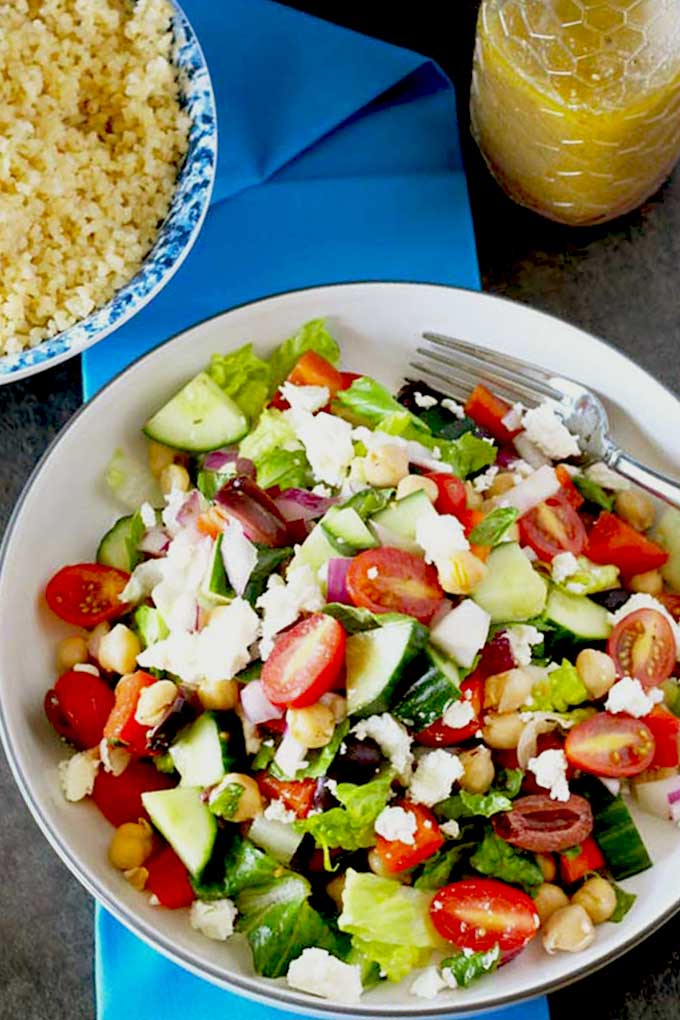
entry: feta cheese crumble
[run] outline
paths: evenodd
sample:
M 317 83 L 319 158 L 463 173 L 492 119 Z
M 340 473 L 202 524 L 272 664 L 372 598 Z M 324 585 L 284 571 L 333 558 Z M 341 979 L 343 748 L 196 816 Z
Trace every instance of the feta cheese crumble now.
M 435 624 L 430 633 L 430 640 L 433 645 L 452 657 L 460 666 L 471 667 L 476 655 L 486 642 L 491 620 L 490 615 L 471 599 L 465 599 Z
M 411 812 L 405 810 L 401 807 L 385 807 L 375 821 L 375 833 L 389 841 L 398 841 L 408 845 L 414 845 L 417 826 L 416 816 Z
M 297 385 L 289 382 L 285 382 L 279 387 L 279 391 L 294 413 L 302 412 L 313 413 L 319 410 L 329 402 L 330 394 L 327 387 L 311 385 Z
M 430 807 L 449 797 L 453 785 L 463 774 L 464 770 L 459 758 L 454 754 L 442 749 L 438 749 L 424 754 L 419 760 L 412 779 L 408 794 L 410 800 Z
M 565 752 L 560 749 L 549 749 L 542 752 L 537 756 L 529 759 L 527 767 L 534 774 L 537 785 L 549 790 L 550 799 L 564 802 L 569 800 L 570 793 L 566 775 L 568 765 Z
M 221 553 L 223 563 L 229 582 L 237 595 L 243 595 L 258 558 L 258 552 L 256 546 L 246 537 L 241 523 L 234 518 L 230 518 L 222 534 Z
M 234 922 L 238 912 L 236 907 L 231 900 L 226 898 L 209 901 L 194 900 L 191 905 L 189 917 L 191 927 L 205 936 L 216 941 L 225 941 L 234 933 Z
M 562 584 L 570 577 L 579 570 L 579 566 L 578 561 L 572 552 L 563 552 L 557 554 L 553 559 L 551 567 L 551 572 L 552 580 L 557 584 Z
M 100 762 L 97 754 L 90 751 L 84 751 L 75 754 L 70 758 L 58 764 L 58 774 L 61 787 L 65 799 L 70 802 L 76 802 L 81 800 L 92 793 Z
M 680 660 L 680 626 L 674 619 L 665 606 L 657 598 L 645 593 L 634 593 L 628 599 L 625 604 L 613 613 L 609 613 L 609 622 L 614 626 L 630 614 L 640 609 L 654 609 L 666 618 L 671 628 L 675 640 L 677 656 Z
M 417 407 L 426 410 L 438 405 L 438 399 L 431 395 L 427 394 L 423 394 L 418 391 L 414 391 L 414 401 Z
M 470 700 L 461 700 L 454 702 L 445 709 L 442 719 L 442 722 L 453 729 L 459 729 L 466 726 L 475 719 L 475 712 Z
M 441 824 L 440 825 L 440 831 L 446 836 L 451 839 L 458 839 L 460 836 L 460 827 L 458 822 L 454 820 L 450 820 Z
M 441 406 L 461 421 L 466 415 L 464 406 L 451 398 L 447 397 L 441 400 Z
M 115 776 L 121 775 L 131 760 L 132 756 L 124 747 L 120 747 L 110 744 L 107 738 L 103 737 L 99 745 L 99 755 L 101 763 L 106 771 Z
M 273 648 L 275 635 L 295 622 L 303 611 L 315 612 L 323 608 L 325 601 L 317 576 L 309 564 L 288 570 L 286 582 L 276 573 L 269 577 L 267 589 L 257 600 L 256 607 L 263 611 L 262 638 L 260 645 L 260 655 L 263 660 L 267 659 Z
M 290 824 L 295 821 L 297 817 L 294 811 L 288 809 L 281 799 L 277 799 L 271 801 L 264 811 L 264 817 L 270 821 L 277 821 L 286 824 Z
M 530 665 L 532 657 L 532 646 L 543 643 L 543 635 L 535 626 L 524 624 L 518 624 L 506 628 L 505 632 L 516 666 L 525 666 Z
M 298 438 L 303 445 L 313 473 L 315 480 L 333 486 L 339 486 L 343 484 L 354 455 L 351 424 L 336 416 L 325 412 L 320 412 L 314 415 L 306 411 L 297 412 L 285 411 L 286 415 Z
M 605 705 L 605 710 L 613 714 L 624 713 L 636 718 L 640 718 L 649 714 L 655 705 L 663 700 L 663 692 L 656 688 L 645 690 L 639 680 L 625 675 L 610 688 Z
M 527 408 L 520 402 L 515 402 L 500 422 L 510 431 L 513 432 L 522 428 L 522 420 Z
M 416 522 L 415 539 L 424 552 L 426 563 L 445 564 L 459 551 L 466 550 L 470 547 L 461 522 L 452 515 L 428 514 L 421 515 Z
M 441 976 L 437 967 L 434 964 L 421 971 L 411 985 L 409 990 L 411 994 L 421 998 L 430 1000 L 436 998 L 440 991 L 447 987 L 447 983 Z
M 487 491 L 492 485 L 499 470 L 498 466 L 492 464 L 486 471 L 474 478 L 472 485 L 476 492 L 483 493 Z
M 402 780 L 408 782 L 411 775 L 413 758 L 411 750 L 411 739 L 406 728 L 402 725 L 389 713 L 384 713 L 380 715 L 374 715 L 357 723 L 351 731 L 361 740 L 369 737 L 377 743 L 384 755 L 388 758 Z
M 522 421 L 522 425 L 529 439 L 548 457 L 553 460 L 560 460 L 579 455 L 580 451 L 577 441 L 558 417 L 550 405 L 544 403 L 525 412 Z
M 140 517 L 142 522 L 147 530 L 156 526 L 156 512 L 149 502 L 143 502 L 139 509 Z
M 363 989 L 361 978 L 361 968 L 359 964 L 351 965 L 343 962 L 329 954 L 327 950 L 314 947 L 304 949 L 301 956 L 291 962 L 285 979 L 290 987 L 319 997 L 336 999 L 343 1002 L 355 1002 L 359 1000 Z
M 274 762 L 284 775 L 293 778 L 298 771 L 306 767 L 308 763 L 305 759 L 308 750 L 307 746 L 299 742 L 289 730 L 284 735 L 274 757 Z

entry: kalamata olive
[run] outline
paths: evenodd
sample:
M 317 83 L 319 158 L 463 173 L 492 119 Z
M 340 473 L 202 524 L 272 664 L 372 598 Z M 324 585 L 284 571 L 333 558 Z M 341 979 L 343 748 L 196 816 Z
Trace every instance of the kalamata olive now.
M 592 832 L 593 818 L 591 806 L 585 798 L 573 794 L 564 802 L 553 800 L 546 794 L 535 794 L 518 798 L 513 803 L 513 810 L 495 815 L 492 822 L 496 834 L 507 842 L 522 849 L 538 852 L 556 852 L 579 844 Z
M 317 782 L 312 801 L 312 811 L 326 811 L 337 805 L 337 801 L 328 786 L 325 777 L 320 777 Z
M 345 739 L 328 771 L 329 777 L 339 782 L 361 783 L 370 780 L 379 770 L 383 762 L 383 755 L 377 743 L 370 738 L 360 739 L 350 733 Z
M 588 597 L 591 598 L 609 611 L 613 613 L 622 607 L 627 602 L 631 595 L 631 592 L 618 588 L 595 593 Z
M 163 718 L 147 735 L 147 745 L 150 751 L 156 753 L 165 753 L 181 729 L 196 718 L 198 712 L 196 706 L 184 692 L 180 691 L 172 704 L 167 710 Z
M 440 401 L 447 399 L 446 395 L 434 389 L 424 382 L 416 381 L 408 381 L 403 385 L 398 394 L 397 398 L 401 404 L 414 414 L 426 422 L 433 435 L 450 440 L 456 439 L 466 432 L 476 431 L 476 423 L 468 417 L 459 418 Z M 418 402 L 423 396 L 434 398 L 438 403 L 429 408 L 422 408 Z
M 287 523 L 282 516 L 273 500 L 264 490 L 260 489 L 252 479 L 244 475 L 239 475 L 227 481 L 215 495 L 215 501 L 240 522 L 247 537 L 252 541 L 271 547 L 281 547 L 290 544 L 290 537 Z

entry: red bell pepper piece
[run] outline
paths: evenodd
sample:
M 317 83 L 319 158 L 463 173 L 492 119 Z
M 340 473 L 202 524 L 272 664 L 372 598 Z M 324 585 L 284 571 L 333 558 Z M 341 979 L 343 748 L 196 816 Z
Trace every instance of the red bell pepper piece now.
M 138 671 L 121 678 L 115 688 L 115 704 L 104 729 L 104 736 L 110 741 L 122 744 L 132 753 L 148 755 L 147 740 L 148 727 L 141 724 L 134 718 L 141 691 L 156 682 L 156 677 L 142 671 Z
M 161 905 L 169 909 L 174 909 L 189 906 L 196 897 L 190 883 L 188 871 L 185 866 L 172 848 L 168 846 L 147 860 L 145 864 L 148 874 L 145 888 L 157 897 Z
M 577 882 L 589 872 L 599 870 L 605 866 L 605 860 L 599 847 L 593 838 L 589 836 L 580 845 L 580 853 L 573 857 L 566 856 L 562 853 L 559 854 L 559 861 L 560 875 L 564 883 L 569 885 Z
M 558 464 L 555 469 L 556 474 L 562 488 L 562 494 L 566 500 L 573 508 L 577 510 L 582 506 L 585 501 L 583 497 L 574 483 L 570 474 L 564 465 Z
M 512 409 L 510 404 L 493 394 L 483 384 L 478 384 L 471 393 L 465 405 L 465 412 L 479 426 L 484 429 L 501 443 L 509 443 L 521 430 L 510 430 L 503 424 L 502 420 Z
M 306 818 L 312 808 L 316 785 L 316 779 L 306 779 L 294 781 L 286 781 L 280 780 L 266 772 L 261 772 L 256 775 L 257 784 L 262 794 L 271 800 L 280 799 L 287 809 L 295 812 L 297 818 Z
M 422 805 L 403 801 L 400 805 L 405 811 L 415 816 L 416 826 L 413 843 L 405 843 L 399 840 L 388 840 L 381 836 L 377 838 L 375 850 L 380 859 L 385 870 L 392 873 L 397 873 L 414 867 L 434 854 L 445 842 L 433 813 Z
M 660 546 L 633 528 L 614 514 L 604 510 L 599 516 L 589 533 L 586 547 L 584 551 L 586 556 L 594 562 L 600 564 L 615 564 L 624 576 L 628 577 L 661 567 L 668 560 L 668 553 Z

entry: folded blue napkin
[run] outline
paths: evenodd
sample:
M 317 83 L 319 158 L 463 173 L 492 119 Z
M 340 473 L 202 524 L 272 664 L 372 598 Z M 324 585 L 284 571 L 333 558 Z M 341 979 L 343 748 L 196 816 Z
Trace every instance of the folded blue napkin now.
M 480 287 L 475 246 L 456 123 L 455 97 L 449 81 L 433 63 L 420 55 L 356 34 L 264 0 L 185 0 L 184 7 L 203 45 L 212 74 L 219 115 L 219 163 L 213 201 L 203 230 L 190 256 L 164 291 L 129 323 L 83 355 L 84 394 L 88 397 L 133 359 L 174 334 L 219 311 L 270 294 L 310 285 L 359 280 L 393 280 L 447 283 L 475 289 Z M 98 907 L 96 922 L 96 992 L 100 1020 L 194 1020 L 233 1013 L 243 1020 L 276 1020 L 284 1014 L 219 989 L 165 960 Z M 506 1020 L 548 1020 L 546 1000 L 538 1000 L 491 1015 Z

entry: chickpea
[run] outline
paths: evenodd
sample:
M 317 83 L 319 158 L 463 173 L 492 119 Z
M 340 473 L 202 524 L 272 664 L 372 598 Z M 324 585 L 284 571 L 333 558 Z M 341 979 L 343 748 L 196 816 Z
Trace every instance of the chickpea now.
M 505 494 L 515 488 L 515 476 L 510 472 L 499 472 L 495 477 L 490 487 L 487 491 L 487 497 L 492 498 Z
M 546 881 L 540 886 L 534 899 L 534 905 L 544 927 L 549 918 L 559 910 L 569 905 L 569 899 L 563 889 L 559 886 Z
M 615 500 L 615 510 L 620 517 L 638 531 L 647 531 L 655 521 L 655 505 L 649 496 L 637 489 L 629 489 L 617 493 Z
M 157 478 L 162 474 L 163 470 L 173 464 L 176 455 L 175 451 L 170 448 L 155 441 L 151 440 L 148 445 L 148 463 L 152 474 Z
M 587 949 L 595 939 L 595 929 L 589 916 L 582 906 L 572 903 L 557 910 L 549 917 L 544 926 L 543 937 L 543 945 L 547 952 L 552 954 L 559 950 L 570 952 L 578 952 Z
M 444 590 L 451 594 L 469 594 L 476 589 L 486 575 L 487 571 L 486 564 L 472 552 L 468 550 L 459 550 L 448 561 L 437 565 L 439 582 Z
M 136 667 L 137 656 L 141 653 L 142 649 L 139 639 L 135 633 L 123 624 L 116 624 L 111 631 L 103 635 L 99 643 L 98 652 L 98 660 L 103 669 L 123 675 L 133 672 Z
M 286 719 L 290 732 L 295 739 L 308 748 L 318 748 L 326 746 L 332 737 L 336 724 L 334 710 L 321 702 L 308 707 L 297 709 L 292 708 L 287 711 Z
M 379 488 L 396 486 L 405 477 L 409 474 L 409 462 L 407 448 L 394 444 L 387 444 L 369 451 L 365 459 L 364 470 L 368 484 Z
M 115 867 L 123 871 L 140 868 L 152 852 L 153 839 L 151 826 L 145 820 L 141 819 L 135 823 L 125 823 L 117 828 L 111 841 L 108 853 L 110 863 Z
M 321 703 L 332 710 L 336 723 L 342 722 L 347 716 L 347 699 L 340 695 L 334 692 L 328 692 L 319 699 Z
M 588 691 L 592 699 L 599 699 L 605 696 L 616 680 L 616 667 L 611 657 L 604 652 L 594 649 L 587 648 L 582 650 L 577 656 L 575 665 L 579 676 Z
M 375 849 L 371 849 L 368 853 L 368 862 L 370 870 L 379 877 L 388 878 L 403 884 L 410 884 L 411 877 L 408 871 L 398 872 L 393 872 L 387 869 L 382 859 Z
M 178 687 L 171 680 L 157 680 L 156 682 L 142 689 L 139 694 L 134 717 L 137 722 L 144 726 L 153 727 L 158 726 L 178 696 Z
M 485 683 L 485 707 L 495 708 L 501 713 L 513 712 L 528 702 L 534 682 L 532 674 L 522 667 L 517 667 L 504 672 L 488 677 Z
M 429 500 L 434 503 L 438 497 L 438 488 L 436 484 L 432 479 L 422 476 L 409 474 L 402 478 L 397 485 L 396 495 L 399 500 L 417 491 L 423 491 Z
M 461 788 L 471 793 L 482 794 L 487 792 L 493 782 L 495 774 L 491 751 L 486 747 L 481 745 L 473 749 L 460 752 L 459 759 L 464 771 L 459 780 L 459 784 Z
M 124 876 L 129 883 L 138 891 L 142 891 L 145 887 L 148 879 L 148 870 L 144 867 L 134 867 L 124 871 Z
M 615 891 L 607 880 L 599 876 L 594 876 L 585 882 L 572 897 L 571 903 L 580 905 L 587 913 L 594 924 L 600 924 L 610 919 L 616 908 L 617 900 Z
M 220 782 L 218 787 L 212 792 L 215 796 L 228 785 L 240 785 L 243 790 L 234 813 L 229 819 L 233 822 L 241 822 L 250 821 L 262 813 L 264 809 L 262 797 L 256 780 L 249 775 L 236 773 L 228 773 Z
M 655 569 L 632 576 L 628 583 L 628 587 L 631 591 L 636 592 L 649 594 L 655 596 L 659 595 L 663 590 L 663 579 L 660 571 Z
M 204 709 L 208 711 L 225 711 L 234 708 L 238 702 L 239 694 L 237 680 L 232 679 L 228 680 L 219 680 L 203 681 L 198 688 L 198 697 Z
M 87 662 L 88 656 L 88 647 L 86 639 L 79 635 L 72 635 L 61 640 L 57 647 L 56 658 L 56 662 L 58 673 L 61 674 L 72 669 L 75 665 Z
M 164 468 L 159 477 L 159 482 L 162 493 L 166 495 L 175 490 L 186 492 L 190 486 L 190 478 L 186 468 L 181 465 L 173 463 Z
M 484 718 L 483 733 L 484 741 L 489 747 L 499 750 L 511 750 L 516 748 L 525 725 L 518 712 L 504 714 L 490 713 Z
M 97 625 L 90 633 L 87 642 L 87 648 L 89 656 L 95 659 L 99 658 L 99 650 L 102 638 L 109 633 L 111 629 L 109 623 L 105 621 Z
M 549 853 L 537 853 L 536 858 L 543 875 L 544 881 L 551 884 L 556 876 L 557 869 L 553 855 Z
M 466 496 L 466 505 L 467 509 L 478 509 L 481 507 L 484 500 L 482 494 L 475 489 L 471 482 L 467 481 L 465 482 Z
M 346 873 L 341 873 L 331 880 L 326 887 L 326 892 L 336 905 L 339 911 L 343 911 L 343 894 L 346 883 Z

